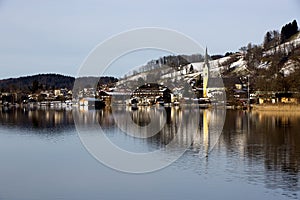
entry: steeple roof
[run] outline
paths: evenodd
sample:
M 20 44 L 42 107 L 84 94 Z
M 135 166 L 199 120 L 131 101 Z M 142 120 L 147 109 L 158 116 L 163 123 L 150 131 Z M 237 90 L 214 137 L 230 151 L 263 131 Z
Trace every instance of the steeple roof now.
M 207 47 L 206 46 L 205 55 L 205 59 L 204 57 L 205 61 L 205 65 L 209 68 L 208 55 L 207 51 Z

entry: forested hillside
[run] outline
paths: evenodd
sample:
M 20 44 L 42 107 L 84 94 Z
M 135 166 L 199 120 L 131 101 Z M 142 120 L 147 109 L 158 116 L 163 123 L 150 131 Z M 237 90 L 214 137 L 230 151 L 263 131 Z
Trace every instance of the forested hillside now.
M 19 77 L 21 78 L 12 78 L 8 79 L 0 80 L 0 88 L 1 92 L 21 91 L 25 93 L 28 92 L 33 93 L 39 90 L 49 90 L 54 89 L 67 88 L 68 90 L 72 90 L 74 85 L 75 79 L 74 77 L 57 74 L 38 74 L 38 75 Z M 99 82 L 99 84 L 103 84 L 112 83 L 117 81 L 117 79 L 113 77 L 81 77 L 77 78 L 77 82 L 84 87 L 95 87 L 92 83 Z

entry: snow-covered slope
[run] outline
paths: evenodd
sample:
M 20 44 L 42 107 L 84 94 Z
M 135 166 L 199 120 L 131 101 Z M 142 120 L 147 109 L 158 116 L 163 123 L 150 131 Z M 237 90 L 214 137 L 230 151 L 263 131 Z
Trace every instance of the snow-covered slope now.
M 265 51 L 263 55 L 266 56 L 270 55 L 276 53 L 274 52 L 283 51 L 281 52 L 285 51 L 285 53 L 289 53 L 292 49 L 290 48 L 296 48 L 300 47 L 300 31 L 299 33 L 295 35 L 293 39 L 289 41 L 277 46 L 266 51 Z
M 189 82 L 194 79 L 202 75 L 203 71 L 204 62 L 194 62 L 182 67 L 179 69 L 175 69 L 170 67 L 147 71 L 130 76 L 121 81 L 121 83 L 128 81 L 136 81 L 140 78 L 146 80 L 149 75 L 153 73 L 159 74 L 156 80 L 162 82 L 168 81 L 169 80 L 173 81 L 177 80 L 185 80 Z M 249 70 L 248 64 L 245 58 L 245 53 L 239 52 L 234 54 L 214 60 L 209 61 L 210 69 L 210 74 L 214 77 L 219 76 L 227 71 L 227 75 L 245 75 L 251 73 L 251 70 Z M 276 51 L 285 51 L 287 56 L 292 50 L 296 48 L 300 49 L 300 33 L 293 37 L 290 41 L 268 50 L 262 53 L 262 57 L 270 57 Z M 283 65 L 281 72 L 287 75 L 291 74 L 298 63 L 294 60 L 287 60 Z M 270 67 L 272 60 L 266 61 L 262 59 L 258 64 L 256 64 L 255 68 L 259 69 L 266 69 Z

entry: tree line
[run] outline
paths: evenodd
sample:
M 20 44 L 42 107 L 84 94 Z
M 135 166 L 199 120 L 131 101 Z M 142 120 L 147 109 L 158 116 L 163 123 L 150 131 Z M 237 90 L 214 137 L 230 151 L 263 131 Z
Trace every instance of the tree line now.
M 57 74 L 38 74 L 38 75 L 19 77 L 21 78 L 12 78 L 8 79 L 0 80 L 0 92 L 14 92 L 31 93 L 35 93 L 39 91 L 46 90 L 51 90 L 65 88 L 72 91 L 74 84 L 76 79 L 77 84 L 81 86 L 82 88 L 97 87 L 100 85 L 105 84 L 114 83 L 118 81 L 118 79 L 111 77 L 80 77 L 75 79 L 74 77 Z
M 195 62 L 203 62 L 204 60 L 204 56 L 200 54 L 193 54 L 191 55 L 170 55 L 161 57 L 157 59 L 152 60 L 148 62 L 144 65 L 137 68 L 128 73 L 124 76 L 125 79 L 131 76 L 134 76 L 140 73 L 147 72 L 154 70 L 159 69 L 163 67 L 170 67 L 176 70 L 180 70 L 180 67 L 185 66 L 188 64 Z
M 296 20 L 292 20 L 294 21 L 287 24 L 282 27 L 280 33 L 277 30 L 269 31 L 265 34 L 264 38 L 263 47 L 264 49 L 268 49 L 284 43 L 288 41 L 291 37 L 297 33 L 298 33 L 298 25 Z

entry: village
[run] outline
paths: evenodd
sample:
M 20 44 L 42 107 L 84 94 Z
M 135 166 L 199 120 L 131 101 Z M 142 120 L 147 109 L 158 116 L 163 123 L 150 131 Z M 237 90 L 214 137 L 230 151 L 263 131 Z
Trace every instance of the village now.
M 284 91 L 257 91 L 253 89 L 249 75 L 237 77 L 223 77 L 215 75 L 215 68 L 210 66 L 212 62 L 208 60 L 208 55 L 206 50 L 204 62 L 198 63 L 190 63 L 179 70 L 174 72 L 164 74 L 160 80 L 156 82 L 148 81 L 137 76 L 133 80 L 129 78 L 121 80 L 113 84 L 98 84 L 94 87 L 83 87 L 79 89 L 73 95 L 73 90 L 65 88 L 46 90 L 40 90 L 34 93 L 23 93 L 22 91 L 0 92 L 0 106 L 9 108 L 14 107 L 70 108 L 75 107 L 83 107 L 99 109 L 116 104 L 132 106 L 134 108 L 138 106 L 149 106 L 159 104 L 167 107 L 172 106 L 178 106 L 186 104 L 191 104 L 199 106 L 201 108 L 208 108 L 214 105 L 220 104 L 225 106 L 229 109 L 242 109 L 251 108 L 256 105 L 297 105 L 299 101 L 298 92 Z M 180 76 L 183 83 L 168 85 L 167 82 L 173 81 L 176 76 Z M 132 84 L 133 81 L 137 87 L 133 90 L 129 89 L 128 85 Z M 193 69 L 198 67 L 198 70 Z

